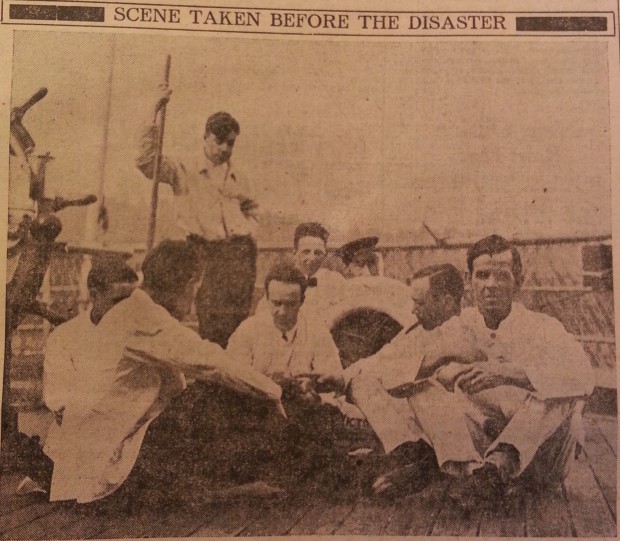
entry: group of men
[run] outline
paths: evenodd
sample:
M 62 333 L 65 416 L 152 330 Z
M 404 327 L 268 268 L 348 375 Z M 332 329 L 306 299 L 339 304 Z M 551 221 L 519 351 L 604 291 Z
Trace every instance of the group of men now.
M 556 319 L 530 311 L 515 301 L 524 276 L 518 249 L 496 234 L 474 243 L 467 253 L 467 273 L 474 305 L 462 310 L 463 275 L 449 263 L 419 270 L 404 291 L 417 323 L 407 327 L 379 352 L 344 369 L 324 316 L 325 302 L 347 290 L 344 275 L 323 268 L 327 253 L 328 230 L 316 222 L 299 224 L 293 238 L 293 258 L 273 265 L 264 281 L 264 297 L 250 317 L 256 270 L 256 245 L 253 237 L 258 205 L 229 162 L 240 124 L 227 113 L 217 113 L 207 120 L 203 147 L 194 160 L 161 159 L 160 180 L 172 185 L 185 240 L 164 240 L 145 256 L 140 279 L 125 263 L 111 259 L 95 266 L 88 277 L 92 309 L 52 331 L 46 348 L 43 397 L 56 418 L 45 447 L 50 463 L 31 475 L 49 492 L 50 500 L 114 501 L 124 497 L 134 501 L 147 494 L 179 498 L 253 484 L 273 491 L 315 490 L 331 496 L 343 487 L 358 488 L 356 450 L 345 443 L 352 430 L 347 418 L 353 410 L 368 421 L 377 442 L 378 470 L 370 475 L 369 490 L 377 496 L 392 496 L 422 490 L 441 474 L 457 477 L 453 497 L 467 505 L 496 505 L 515 484 L 527 478 L 538 487 L 556 483 L 565 478 L 581 439 L 581 407 L 593 388 L 593 370 L 582 348 Z M 381 260 L 373 255 L 376 237 L 357 241 L 341 250 L 348 277 L 380 273 Z M 151 177 L 157 128 L 151 124 L 145 133 L 137 166 Z M 182 323 L 195 302 L 200 334 Z M 155 116 L 171 95 L 166 87 L 156 102 Z

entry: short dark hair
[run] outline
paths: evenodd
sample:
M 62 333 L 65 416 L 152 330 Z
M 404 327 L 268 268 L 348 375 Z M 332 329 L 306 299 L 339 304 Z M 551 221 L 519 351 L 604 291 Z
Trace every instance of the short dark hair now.
M 444 264 L 439 264 L 426 267 L 417 272 L 413 275 L 412 280 L 424 278 L 429 278 L 430 289 L 434 297 L 440 294 L 447 294 L 454 298 L 457 303 L 460 303 L 464 292 L 464 281 L 462 275 L 454 265 L 446 263 Z
M 106 291 L 112 283 L 126 283 L 131 284 L 138 281 L 138 277 L 136 273 L 126 261 L 117 257 L 110 257 L 94 262 L 87 278 L 87 288 L 90 290 Z
M 295 266 L 289 263 L 279 263 L 271 268 L 264 281 L 266 297 L 268 298 L 268 286 L 272 281 L 276 281 L 291 284 L 298 284 L 300 287 L 301 297 L 303 300 L 307 286 L 307 279 Z
M 217 139 L 225 139 L 231 132 L 240 133 L 240 126 L 237 120 L 228 113 L 226 112 L 217 112 L 208 118 L 205 125 L 205 137 L 211 133 L 213 133 Z
M 490 256 L 508 251 L 512 253 L 513 267 L 513 274 L 518 280 L 522 273 L 522 264 L 519 252 L 514 245 L 499 235 L 493 234 L 478 241 L 468 249 L 467 256 L 467 267 L 471 276 L 473 269 L 473 264 L 475 259 L 483 255 L 488 255 Z
M 305 237 L 315 237 L 321 239 L 326 245 L 329 235 L 327 229 L 317 222 L 306 222 L 298 225 L 295 230 L 294 237 L 294 249 L 297 250 L 300 238 Z
M 200 255 L 194 246 L 185 241 L 175 240 L 164 240 L 149 252 L 147 254 L 142 264 L 142 270 L 144 277 L 143 286 L 155 292 L 173 293 L 182 291 L 191 280 L 199 277 L 202 270 Z

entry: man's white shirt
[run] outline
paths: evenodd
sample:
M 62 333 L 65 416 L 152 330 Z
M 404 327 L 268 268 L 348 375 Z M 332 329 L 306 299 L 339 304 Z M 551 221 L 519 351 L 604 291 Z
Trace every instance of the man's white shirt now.
M 176 395 L 186 387 L 186 377 L 217 382 L 242 392 L 279 400 L 281 388 L 267 377 L 234 359 L 217 345 L 201 339 L 194 331 L 182 325 L 139 288 L 128 298 L 111 309 L 93 331 L 89 349 L 82 350 L 85 366 L 97 364 L 97 389 L 66 407 L 59 436 L 60 446 L 54 454 L 54 469 L 50 497 L 51 501 L 75 499 L 80 503 L 92 501 L 107 496 L 120 487 L 129 474 L 137 457 L 148 426 Z
M 342 369 L 338 350 L 328 329 L 320 322 L 309 318 L 300 311 L 296 326 L 283 335 L 282 331 L 276 328 L 271 315 L 268 311 L 262 311 L 244 321 L 231 336 L 227 350 L 234 358 L 246 363 L 262 373 L 269 375 L 277 373 L 292 376 L 311 373 L 322 374 L 326 373 L 333 374 L 339 373 Z
M 92 392 L 97 386 L 99 367 L 88 353 L 94 348 L 94 333 L 95 327 L 90 318 L 91 313 L 88 309 L 67 322 L 60 325 L 53 330 L 48 337 L 45 349 L 43 380 L 43 401 L 52 412 L 59 412 L 67 407 L 70 411 L 74 408 L 73 404 L 84 403 L 85 398 L 91 396 Z M 61 438 L 59 425 L 54 421 L 50 427 L 46 440 L 44 450 L 53 460 L 57 447 L 63 443 L 58 439 Z

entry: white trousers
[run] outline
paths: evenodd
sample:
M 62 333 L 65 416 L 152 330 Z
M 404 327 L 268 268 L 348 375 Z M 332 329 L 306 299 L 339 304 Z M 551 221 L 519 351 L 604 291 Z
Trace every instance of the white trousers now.
M 525 472 L 533 475 L 538 483 L 558 483 L 566 477 L 575 454 L 576 444 L 584 439 L 581 415 L 583 400 L 572 398 L 541 400 L 527 390 L 511 386 L 499 386 L 470 396 L 460 391 L 450 392 L 437 382 L 430 380 L 420 383 L 407 401 L 392 398 L 376 379 L 360 376 L 351 381 L 351 394 L 354 402 L 365 415 L 387 453 L 406 441 L 425 440 L 433 446 L 440 466 L 445 472 L 454 475 L 465 475 L 484 463 L 485 459 L 502 444 L 510 445 L 519 452 L 519 464 L 515 477 Z
M 469 463 L 469 471 L 502 445 L 512 446 L 519 453 L 519 465 L 513 476 L 518 476 L 527 471 L 538 483 L 549 484 L 560 482 L 567 476 L 575 454 L 576 445 L 583 437 L 581 413 L 584 401 L 573 398 L 564 398 L 543 400 L 524 389 L 511 386 L 500 386 L 471 395 L 459 391 L 449 392 L 436 382 L 428 382 L 426 386 L 409 398 L 409 403 L 416 416 L 417 422 L 433 444 L 440 464 L 447 464 L 447 470 L 456 463 Z
M 407 400 L 393 398 L 376 378 L 366 376 L 362 374 L 355 377 L 350 383 L 350 395 L 353 402 L 364 415 L 380 441 L 386 453 L 390 452 L 400 445 L 406 442 L 413 442 L 423 439 L 429 442 L 422 430 L 418 425 L 414 414 Z

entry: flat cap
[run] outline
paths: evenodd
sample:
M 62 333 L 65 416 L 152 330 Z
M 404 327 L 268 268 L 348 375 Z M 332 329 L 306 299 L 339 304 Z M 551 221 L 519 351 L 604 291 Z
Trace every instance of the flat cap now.
M 340 255 L 345 265 L 349 265 L 357 254 L 373 251 L 378 243 L 380 238 L 374 236 L 373 236 L 356 239 L 345 244 L 339 250 Z

